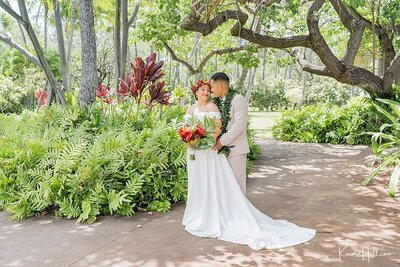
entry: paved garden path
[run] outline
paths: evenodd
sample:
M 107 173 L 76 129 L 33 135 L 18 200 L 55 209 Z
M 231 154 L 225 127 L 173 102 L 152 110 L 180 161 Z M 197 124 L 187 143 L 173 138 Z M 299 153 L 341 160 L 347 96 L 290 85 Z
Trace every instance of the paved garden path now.
M 387 181 L 378 179 L 368 187 L 364 187 L 359 184 L 370 170 L 362 164 L 364 157 L 372 152 L 365 146 L 349 146 L 293 143 L 285 143 L 274 141 L 260 141 L 262 148 L 262 154 L 248 180 L 248 198 L 258 209 L 276 219 L 286 219 L 301 226 L 318 229 L 316 237 L 307 243 L 285 249 L 253 251 L 246 246 L 229 243 L 213 239 L 198 238 L 186 233 L 181 225 L 184 203 L 176 204 L 170 213 L 162 214 L 137 214 L 131 218 L 119 217 L 103 217 L 92 225 L 82 224 L 76 225 L 74 221 L 46 216 L 31 218 L 21 222 L 9 222 L 6 213 L 0 211 L 0 266 L 352 266 L 400 266 L 400 200 L 387 197 L 386 188 Z

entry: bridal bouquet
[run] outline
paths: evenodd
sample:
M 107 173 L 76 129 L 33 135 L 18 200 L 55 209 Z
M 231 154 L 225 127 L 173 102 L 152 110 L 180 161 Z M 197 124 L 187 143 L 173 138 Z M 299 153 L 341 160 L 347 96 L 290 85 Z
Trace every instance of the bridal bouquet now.
M 189 144 L 192 149 L 197 150 L 204 150 L 212 148 L 215 144 L 215 140 L 212 135 L 215 130 L 215 124 L 213 120 L 209 118 L 205 117 L 202 123 L 196 116 L 191 116 L 186 119 L 185 124 L 178 129 L 178 133 L 181 138 L 181 140 Z M 190 160 L 195 160 L 194 154 L 190 154 Z

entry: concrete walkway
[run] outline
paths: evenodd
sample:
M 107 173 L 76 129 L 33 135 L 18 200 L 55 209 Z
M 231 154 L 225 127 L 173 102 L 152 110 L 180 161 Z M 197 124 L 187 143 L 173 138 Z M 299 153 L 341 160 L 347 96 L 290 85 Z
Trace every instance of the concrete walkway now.
M 274 141 L 261 141 L 263 152 L 248 181 L 248 198 L 261 211 L 276 219 L 286 219 L 301 226 L 317 229 L 317 236 L 307 243 L 286 249 L 253 251 L 246 246 L 229 243 L 213 239 L 197 238 L 185 232 L 181 224 L 184 207 L 183 203 L 178 204 L 167 214 L 138 214 L 130 218 L 120 217 L 102 217 L 93 225 L 82 224 L 76 226 L 75 221 L 44 216 L 32 218 L 21 222 L 9 222 L 6 213 L 0 211 L 0 266 L 352 266 L 400 266 L 400 211 L 399 198 L 391 198 L 386 195 L 387 177 L 374 181 L 370 187 L 364 187 L 359 184 L 370 170 L 362 165 L 363 158 L 372 152 L 365 146 L 347 146 L 292 143 L 285 143 Z

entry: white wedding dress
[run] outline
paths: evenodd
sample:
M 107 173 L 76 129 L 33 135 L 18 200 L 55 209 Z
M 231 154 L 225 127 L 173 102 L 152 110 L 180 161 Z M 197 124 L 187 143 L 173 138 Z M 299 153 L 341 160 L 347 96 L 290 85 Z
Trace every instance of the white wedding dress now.
M 259 250 L 263 248 L 271 249 L 282 248 L 306 242 L 314 237 L 316 233 L 314 229 L 303 228 L 296 225 L 285 220 L 275 220 L 257 210 L 248 200 L 242 192 L 240 187 L 229 164 L 225 155 L 219 155 L 215 150 L 188 150 L 187 166 L 188 168 L 188 196 L 182 224 L 185 226 L 185 230 L 196 236 L 217 238 L 221 240 L 247 245 L 255 250 Z M 206 116 L 216 118 L 220 118 L 220 112 L 195 112 L 201 121 Z M 189 153 L 195 153 L 195 160 L 189 160 Z

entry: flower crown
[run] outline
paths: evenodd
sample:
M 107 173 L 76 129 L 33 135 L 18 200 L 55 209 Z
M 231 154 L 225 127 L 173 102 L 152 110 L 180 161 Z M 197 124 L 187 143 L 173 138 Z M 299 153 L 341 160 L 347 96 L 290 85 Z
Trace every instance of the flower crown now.
M 209 80 L 205 80 L 205 79 L 203 80 L 198 80 L 197 83 L 192 85 L 191 90 L 193 94 L 199 89 L 197 88 L 199 88 L 205 84 L 209 84 Z

